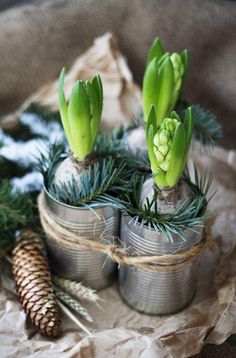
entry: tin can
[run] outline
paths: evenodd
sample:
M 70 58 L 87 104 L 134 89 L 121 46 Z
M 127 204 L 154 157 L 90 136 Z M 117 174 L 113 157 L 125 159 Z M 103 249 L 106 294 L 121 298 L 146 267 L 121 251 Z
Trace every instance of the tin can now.
M 106 287 L 111 284 L 115 277 L 117 266 L 115 263 L 108 259 L 107 255 L 105 254 L 85 249 L 78 250 L 69 248 L 63 245 L 48 235 L 46 237 L 46 244 L 48 248 L 51 268 L 54 273 L 62 277 L 78 281 L 91 288 L 98 290 Z M 45 188 L 45 208 L 53 220 L 67 229 L 87 239 L 97 241 L 102 240 L 103 243 L 109 244 L 114 243 L 119 233 L 119 213 L 117 209 L 112 206 L 103 206 L 99 204 L 91 209 L 89 208 L 70 206 L 58 201 L 50 195 Z
M 127 304 L 138 311 L 143 313 L 157 315 L 166 315 L 177 312 L 189 305 L 193 298 L 195 293 L 196 287 L 195 271 L 196 267 L 196 260 L 187 263 L 183 267 L 174 269 L 164 269 L 160 270 L 142 269 L 136 267 L 125 265 L 120 267 L 119 272 L 119 290 L 122 297 Z M 185 252 L 200 242 L 202 235 L 202 229 L 197 233 L 190 230 L 185 230 L 185 241 L 178 236 L 177 234 L 173 235 L 173 242 L 168 241 L 164 234 L 158 232 L 154 229 L 148 227 L 134 222 L 129 215 L 123 214 L 121 221 L 121 241 L 127 247 L 131 247 L 137 254 L 150 256 L 172 254 Z M 181 263 L 179 260 L 172 264 Z

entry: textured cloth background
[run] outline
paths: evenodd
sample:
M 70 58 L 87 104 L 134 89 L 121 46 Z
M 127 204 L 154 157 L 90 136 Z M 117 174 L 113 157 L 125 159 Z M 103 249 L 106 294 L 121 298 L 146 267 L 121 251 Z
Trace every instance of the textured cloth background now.
M 63 64 L 68 67 L 73 63 L 75 58 L 91 45 L 95 37 L 103 34 L 107 31 L 113 31 L 119 39 L 120 48 L 127 57 L 136 80 L 140 82 L 142 77 L 145 58 L 153 37 L 157 35 L 161 37 L 169 50 L 181 50 L 186 47 L 190 49 L 191 62 L 185 90 L 185 98 L 198 102 L 215 112 L 224 125 L 225 135 L 224 144 L 229 147 L 236 147 L 235 138 L 236 125 L 235 120 L 236 105 L 235 96 L 236 85 L 235 64 L 236 44 L 235 40 L 236 28 L 236 3 L 232 1 L 188 0 L 148 0 L 144 1 L 138 0 L 78 0 L 52 1 L 43 1 L 40 5 L 33 5 L 10 9 L 0 13 L 0 112 L 5 113 L 18 107 L 24 99 L 46 82 L 56 78 Z M 226 344 L 219 346 L 206 347 L 200 357 L 235 357 L 235 349 Z
M 189 48 L 191 61 L 184 96 L 194 102 L 198 102 L 216 113 L 220 120 L 224 125 L 225 135 L 224 144 L 228 147 L 236 147 L 235 137 L 236 129 L 235 115 L 236 111 L 235 95 L 236 91 L 236 75 L 235 66 L 236 44 L 235 38 L 236 30 L 236 5 L 235 1 L 211 0 L 108 0 L 54 0 L 7 10 L 0 13 L 0 110 L 3 114 L 17 107 L 29 95 L 47 81 L 57 77 L 62 65 L 70 66 L 75 58 L 92 44 L 94 38 L 111 30 L 118 38 L 121 50 L 127 57 L 131 68 L 137 81 L 141 81 L 146 54 L 154 36 L 159 35 L 168 50 L 181 50 L 185 48 Z

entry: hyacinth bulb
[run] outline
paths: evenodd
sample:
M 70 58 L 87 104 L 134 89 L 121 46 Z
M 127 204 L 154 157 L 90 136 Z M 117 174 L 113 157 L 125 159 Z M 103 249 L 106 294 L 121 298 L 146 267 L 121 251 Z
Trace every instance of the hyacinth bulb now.
M 181 53 L 171 53 L 165 52 L 159 39 L 155 39 L 148 55 L 147 60 L 143 83 L 143 99 L 144 119 L 146 122 L 152 105 L 155 106 L 157 126 L 159 126 L 164 118 L 168 117 L 175 107 L 181 93 L 182 88 L 188 65 L 188 53 L 186 49 Z
M 186 111 L 183 123 L 177 113 L 173 111 L 170 115 L 170 117 L 164 118 L 160 126 L 157 126 L 156 115 L 154 106 L 152 106 L 148 119 L 146 130 L 146 139 L 153 177 L 157 186 L 162 187 L 162 186 L 171 187 L 175 186 L 179 181 L 185 166 L 191 141 L 193 128 L 193 116 L 191 106 Z

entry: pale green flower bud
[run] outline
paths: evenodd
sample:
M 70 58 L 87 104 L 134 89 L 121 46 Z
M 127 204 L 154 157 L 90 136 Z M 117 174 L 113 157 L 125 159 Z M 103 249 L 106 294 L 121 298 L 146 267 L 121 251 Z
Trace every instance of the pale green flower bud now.
M 157 160 L 160 165 L 164 160 L 164 157 L 162 153 L 155 147 L 154 148 L 154 152 Z
M 171 60 L 173 65 L 174 71 L 175 82 L 176 81 L 180 79 L 184 72 L 184 66 L 182 62 L 181 56 L 177 53 L 173 53 L 170 57 Z
M 172 121 L 170 121 L 166 123 L 166 128 L 171 132 L 173 132 L 175 128 L 174 123 L 173 125 Z
M 153 141 L 155 146 L 158 147 L 161 145 L 159 133 L 156 133 L 154 137 L 154 140 Z
M 169 150 L 169 149 L 168 145 L 162 145 L 158 147 L 159 152 L 160 152 L 164 155 L 162 156 L 166 156 Z
M 170 136 L 169 132 L 166 130 L 162 130 L 159 136 L 160 140 L 160 143 L 163 144 L 167 144 L 168 142 L 168 140 Z
M 164 171 L 167 172 L 169 166 L 169 162 L 165 161 L 164 162 L 160 164 L 160 168 Z
M 186 111 L 184 121 L 181 120 L 177 113 L 173 111 L 170 116 L 170 118 L 164 118 L 160 126 L 155 126 L 155 108 L 153 105 L 148 118 L 146 135 L 148 148 L 148 152 L 151 164 L 151 169 L 157 186 L 168 186 L 172 187 L 176 185 L 180 179 L 186 163 L 187 155 L 191 141 L 193 126 L 194 122 L 192 110 L 190 106 Z
M 177 118 L 173 117 L 174 118 L 165 118 L 157 132 L 153 138 L 154 152 L 157 162 L 157 164 L 162 171 L 167 172 L 168 170 L 170 159 L 170 152 L 172 147 L 173 139 L 176 128 L 176 127 L 179 122 Z

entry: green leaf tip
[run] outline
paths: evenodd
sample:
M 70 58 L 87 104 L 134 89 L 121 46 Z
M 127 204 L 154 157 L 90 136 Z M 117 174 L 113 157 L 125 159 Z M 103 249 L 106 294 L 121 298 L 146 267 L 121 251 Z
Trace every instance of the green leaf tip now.
M 79 80 L 75 82 L 72 89 L 70 98 L 67 105 L 64 92 L 65 67 L 61 71 L 59 79 L 58 90 L 59 108 L 62 124 L 72 152 L 78 160 L 82 161 L 90 154 L 93 152 L 98 131 L 100 126 L 103 103 L 103 88 L 101 79 L 98 74 L 90 81 L 86 81 Z
M 146 64 L 146 66 L 151 62 L 153 58 L 157 58 L 158 61 L 162 56 L 163 56 L 165 52 L 160 39 L 157 37 L 156 37 L 153 42 L 148 54 Z
M 159 38 L 156 38 L 153 43 L 148 54 L 146 64 L 143 82 L 143 89 L 142 93 L 143 101 L 144 121 L 146 122 L 150 111 L 151 105 L 155 105 L 157 125 L 160 125 L 163 119 L 169 116 L 171 112 L 175 109 L 176 104 L 181 94 L 188 66 L 188 51 L 184 50 L 180 53 L 175 52 L 171 53 L 165 52 L 165 51 Z
M 164 118 L 161 124 L 157 127 L 156 112 L 155 107 L 151 106 L 147 122 L 146 131 L 146 137 L 148 153 L 151 164 L 151 168 L 154 178 L 154 180 L 157 186 L 167 186 L 172 187 L 176 185 L 180 179 L 184 170 L 191 141 L 193 130 L 193 122 L 194 122 L 192 109 L 190 106 L 186 111 L 184 120 L 183 122 L 175 111 L 171 112 L 170 116 Z

